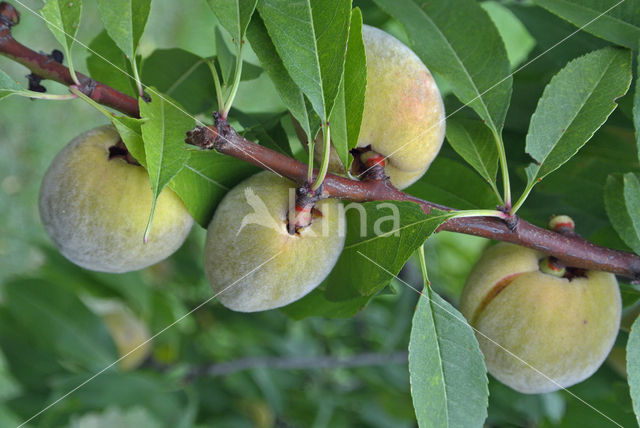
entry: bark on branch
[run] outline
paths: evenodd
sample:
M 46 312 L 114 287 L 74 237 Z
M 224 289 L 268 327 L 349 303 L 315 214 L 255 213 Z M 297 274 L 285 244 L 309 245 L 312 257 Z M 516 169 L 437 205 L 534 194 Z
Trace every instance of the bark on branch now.
M 598 246 L 577 236 L 568 236 L 537 227 L 523 220 L 514 217 L 507 220 L 489 217 L 450 218 L 437 229 L 479 236 L 491 239 L 509 242 L 542 251 L 557 258 L 565 265 L 580 268 L 606 271 L 630 278 L 636 282 L 640 281 L 640 258 L 634 254 Z M 193 130 L 186 140 L 207 149 L 212 149 L 282 175 L 296 182 L 301 186 L 306 184 L 307 174 L 307 165 L 241 137 L 223 120 L 218 117 L 215 125 L 205 128 L 200 127 Z M 48 56 L 34 51 L 16 41 L 11 34 L 11 27 L 19 23 L 19 14 L 8 2 L 0 2 L 0 54 L 24 65 L 35 75 L 70 86 L 74 84 L 68 68 L 54 61 Z M 387 181 L 357 181 L 328 173 L 324 183 L 324 196 L 360 202 L 383 200 L 410 201 L 418 203 L 427 214 L 432 208 L 450 211 L 454 209 L 417 198 L 400 191 Z M 134 117 L 139 117 L 138 100 L 79 73 L 82 92 L 97 102 Z

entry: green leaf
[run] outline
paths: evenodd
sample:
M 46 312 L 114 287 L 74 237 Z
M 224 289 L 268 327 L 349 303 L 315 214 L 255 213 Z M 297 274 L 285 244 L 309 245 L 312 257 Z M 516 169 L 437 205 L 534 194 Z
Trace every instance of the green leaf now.
M 222 25 L 229 33 L 233 38 L 236 46 L 240 47 L 249 23 L 256 7 L 257 0 L 207 0 L 207 2 Z
M 628 173 L 623 175 L 617 174 L 608 177 L 605 189 L 605 205 L 607 213 L 612 225 L 620 237 L 636 254 L 640 254 L 640 181 L 637 175 L 633 173 Z
M 258 168 L 238 159 L 212 151 L 200 151 L 190 150 L 191 155 L 182 168 L 169 184 L 169 187 L 179 195 L 193 218 L 204 228 L 208 226 L 217 205 L 230 188 L 245 178 L 257 172 Z
M 44 344 L 62 358 L 89 370 L 103 369 L 119 358 L 115 346 L 105 326 L 99 317 L 94 314 L 73 294 L 64 288 L 40 279 L 19 279 L 9 283 L 3 288 L 6 308 L 28 331 L 34 341 Z
M 176 103 L 152 88 L 147 88 L 152 100 L 148 102 L 141 99 L 139 103 L 141 118 L 145 121 L 141 127 L 144 144 L 147 166 L 153 193 L 153 203 L 144 239 L 147 239 L 152 222 L 157 198 L 164 187 L 183 167 L 189 156 L 189 152 L 184 147 L 185 133 L 194 127 L 194 119 L 190 116 Z
M 638 423 L 640 424 L 640 318 L 637 318 L 632 325 L 628 340 L 626 349 L 627 365 L 628 381 L 633 405 L 633 409 Z
M 249 25 L 247 31 L 247 35 L 252 47 L 259 59 L 262 66 L 274 84 L 284 104 L 298 122 L 309 139 L 311 139 L 310 121 L 307 110 L 303 93 L 296 85 L 289 75 L 282 62 L 272 42 L 261 18 L 258 14 L 255 14 Z
M 409 346 L 409 367 L 412 397 L 419 427 L 481 427 L 487 417 L 488 395 L 488 382 L 484 360 L 473 331 L 459 312 L 430 288 L 426 287 L 420 297 L 413 321 Z
M 604 0 L 533 0 L 537 4 L 586 31 L 613 43 L 632 49 L 636 49 L 640 38 L 640 4 L 636 1 Z
M 319 0 L 261 0 L 258 5 L 261 16 L 285 68 L 289 71 L 290 76 L 308 98 L 316 114 L 324 121 L 328 119 L 336 99 L 343 74 L 351 5 L 349 0 L 335 0 L 330 2 Z
M 352 203 L 346 206 L 347 224 L 347 232 L 344 249 L 336 265 L 327 279 L 327 297 L 331 300 L 343 300 L 363 296 L 369 296 L 376 293 L 389 283 L 393 276 L 397 275 L 406 262 L 443 221 L 448 219 L 452 214 L 433 210 L 428 216 L 418 204 L 410 202 L 385 202 Z
M 142 407 L 135 407 L 125 410 L 115 407 L 110 406 L 102 412 L 93 412 L 85 414 L 79 417 L 78 416 L 72 417 L 69 428 L 85 428 L 89 427 L 98 428 L 123 427 L 152 428 L 158 427 L 162 425 L 153 415 L 152 413 Z
M 73 93 L 98 110 L 111 120 L 112 124 L 116 127 L 120 136 L 131 155 L 145 168 L 147 167 L 145 149 L 143 141 L 141 127 L 143 120 L 125 116 L 118 116 L 110 112 L 103 106 L 79 91 L 73 91 Z
M 150 12 L 151 0 L 97 0 L 99 13 L 106 31 L 116 44 L 125 54 L 129 60 L 134 60 L 140 39 L 143 33 Z
M 47 0 L 40 12 L 54 36 L 63 47 L 69 68 L 72 76 L 74 72 L 72 62 L 71 51 L 79 27 L 82 9 L 82 0 Z
M 0 99 L 13 95 L 19 95 L 28 96 L 29 91 L 25 90 L 17 81 L 5 73 L 4 71 L 0 70 Z
M 510 75 L 510 65 L 502 39 L 487 13 L 473 0 L 437 0 L 426 2 L 419 0 L 400 2 L 393 0 L 374 0 L 381 8 L 401 22 L 406 30 L 413 49 L 430 70 L 442 76 L 451 86 L 452 90 L 462 103 L 470 106 L 497 135 L 501 132 L 510 101 L 512 88 L 512 79 Z
M 576 154 L 606 120 L 616 107 L 615 99 L 626 93 L 631 81 L 630 52 L 611 48 L 606 48 L 590 53 L 569 62 L 547 85 L 531 120 L 526 141 L 526 150 L 537 162 L 526 168 L 528 180 L 528 191 L 544 177 L 558 168 Z
M 216 27 L 215 34 L 216 35 L 215 40 L 218 63 L 220 67 L 222 76 L 222 83 L 226 84 L 230 82 L 234 68 L 235 59 L 233 53 L 229 49 L 225 41 L 222 33 L 218 27 Z
M 163 93 L 173 98 L 188 111 L 193 114 L 202 113 L 214 109 L 216 97 L 214 82 L 209 68 L 204 59 L 194 54 L 179 48 L 155 50 L 142 64 L 141 76 L 146 85 L 155 87 Z
M 638 158 L 640 161 L 640 77 L 640 52 L 636 59 L 638 66 L 636 81 L 635 91 L 634 96 L 633 117 L 634 127 L 635 127 L 636 145 L 638 154 Z M 640 41 L 639 46 L 640 48 Z
M 442 156 L 438 156 L 423 177 L 407 189 L 406 192 L 420 198 L 460 209 L 494 209 L 499 202 L 497 196 L 485 182 L 467 166 L 461 163 Z
M 89 45 L 91 54 L 86 61 L 88 70 L 92 78 L 111 87 L 131 96 L 137 96 L 137 91 L 135 88 L 135 83 L 131 77 L 132 73 L 131 66 L 124 53 L 109 36 L 104 30 L 93 39 Z
M 494 0 L 481 2 L 481 6 L 485 9 L 496 26 L 505 45 L 506 52 L 512 69 L 513 70 L 527 59 L 531 51 L 536 45 L 536 41 L 527 30 L 521 21 L 506 6 L 499 2 Z
M 353 159 L 349 152 L 357 146 L 363 114 L 367 77 L 365 50 L 362 33 L 362 14 L 357 7 L 352 12 L 345 64 L 344 78 L 341 84 L 337 99 L 330 119 L 332 143 L 342 162 L 348 172 Z
M 494 187 L 496 179 L 498 163 L 498 152 L 491 133 L 482 123 L 476 120 L 451 118 L 447 123 L 447 128 L 446 132 L 447 140 L 454 150 L 478 172 L 488 183 Z
M 364 296 L 338 301 L 330 301 L 325 295 L 325 290 L 320 286 L 301 299 L 280 309 L 281 311 L 294 320 L 301 320 L 310 317 L 317 316 L 329 318 L 350 318 L 360 311 L 370 300 L 374 296 Z

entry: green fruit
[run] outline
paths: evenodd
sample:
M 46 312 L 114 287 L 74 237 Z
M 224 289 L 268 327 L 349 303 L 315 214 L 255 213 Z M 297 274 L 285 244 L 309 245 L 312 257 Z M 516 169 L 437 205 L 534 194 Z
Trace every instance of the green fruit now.
M 314 207 L 321 216 L 316 215 L 312 223 L 295 234 L 289 234 L 287 227 L 290 192 L 296 187 L 293 182 L 265 171 L 248 178 L 229 191 L 218 207 L 207 231 L 204 263 L 206 274 L 219 301 L 225 306 L 236 311 L 249 312 L 265 310 L 284 306 L 304 296 L 322 282 L 336 263 L 344 244 L 345 217 L 341 202 L 333 199 L 321 200 Z
M 500 242 L 487 250 L 471 271 L 461 297 L 460 309 L 474 328 L 489 371 L 497 379 L 516 390 L 525 393 L 544 393 L 568 387 L 589 377 L 600 367 L 614 344 L 621 318 L 621 299 L 617 282 L 613 274 L 595 271 L 574 271 L 575 276 L 570 279 L 546 274 L 539 270 L 539 262 L 545 255 L 530 249 Z
M 147 243 L 142 242 L 152 203 L 152 193 L 148 174 L 141 166 L 129 163 L 123 158 L 110 155 L 110 149 L 121 140 L 113 126 L 103 126 L 86 132 L 75 138 L 56 156 L 44 177 L 40 191 L 39 205 L 41 218 L 46 231 L 56 246 L 64 256 L 79 266 L 92 270 L 117 273 L 140 269 L 163 260 L 179 248 L 191 229 L 193 221 L 179 197 L 168 188 L 163 191 L 157 201 L 153 225 Z
M 135 369 L 148 357 L 151 352 L 152 347 L 151 336 L 147 326 L 139 319 L 123 304 L 117 300 L 97 299 L 92 298 L 90 299 L 85 299 L 85 303 L 98 315 L 102 318 L 116 346 L 118 353 L 121 358 L 118 364 L 121 369 L 126 371 Z
M 438 153 L 445 137 L 445 116 L 444 105 L 438 88 L 430 72 L 414 52 L 394 37 L 376 28 L 363 25 L 363 35 L 367 64 L 367 85 L 362 123 L 357 147 L 363 148 L 369 146 L 374 151 L 386 157 L 385 172 L 395 186 L 401 189 L 407 187 L 422 177 Z M 329 168 L 332 173 L 346 174 L 336 150 L 332 147 Z M 319 163 L 322 158 L 322 138 L 320 135 L 314 147 L 314 160 Z M 300 125 L 296 124 L 296 132 L 302 141 L 307 142 Z

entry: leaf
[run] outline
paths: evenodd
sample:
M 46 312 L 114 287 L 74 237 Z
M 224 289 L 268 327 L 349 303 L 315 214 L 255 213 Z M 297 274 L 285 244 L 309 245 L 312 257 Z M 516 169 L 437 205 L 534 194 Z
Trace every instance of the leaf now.
M 241 46 L 247 27 L 256 7 L 257 0 L 207 0 L 207 2 L 222 25 L 229 33 L 233 38 L 237 47 Z
M 337 99 L 330 118 L 332 143 L 344 167 L 348 171 L 353 159 L 349 151 L 357 146 L 364 109 L 364 100 L 367 80 L 367 73 L 365 51 L 362 33 L 362 14 L 357 7 L 352 12 L 345 64 L 344 78 L 341 84 Z
M 200 151 L 190 150 L 191 155 L 182 168 L 169 184 L 170 188 L 180 196 L 191 215 L 203 228 L 207 228 L 217 205 L 230 188 L 245 178 L 257 172 L 257 168 L 243 161 L 212 151 Z
M 258 9 L 274 45 L 284 65 L 293 80 L 309 100 L 316 114 L 324 121 L 328 119 L 336 99 L 343 74 L 349 22 L 351 8 L 349 0 L 324 1 L 320 0 L 259 0 Z
M 476 120 L 450 118 L 447 123 L 447 128 L 446 132 L 447 140 L 456 152 L 466 161 L 489 183 L 493 185 L 496 180 L 498 161 L 498 152 L 490 131 L 480 122 Z
M 605 190 L 605 204 L 606 210 L 612 225 L 620 237 L 636 254 L 640 254 L 640 181 L 637 175 L 633 173 L 629 173 L 622 175 L 618 174 L 610 175 L 607 179 Z
M 488 396 L 488 381 L 483 357 L 473 331 L 461 314 L 429 287 L 426 287 L 420 297 L 413 321 L 409 346 L 409 367 L 412 397 L 419 427 L 469 427 L 482 426 L 487 416 Z
M 151 0 L 97 0 L 98 6 L 98 10 L 106 31 L 116 44 L 125 54 L 129 60 L 135 59 L 138 44 L 143 33 L 150 12 Z
M 533 0 L 537 4 L 586 31 L 611 42 L 632 49 L 637 49 L 640 38 L 640 5 L 637 1 L 603 0 Z
M 640 78 L 637 77 L 640 76 L 640 52 L 636 59 L 638 67 L 634 97 L 633 116 L 633 120 L 635 129 L 636 143 L 638 158 L 640 161 Z
M 216 50 L 218 62 L 221 70 L 222 82 L 224 85 L 230 82 L 234 68 L 235 59 L 233 53 L 229 49 L 227 45 L 224 40 L 224 37 L 218 26 L 216 27 L 215 34 Z
M 110 119 L 112 123 L 117 129 L 120 136 L 131 155 L 146 169 L 146 160 L 145 149 L 143 141 L 141 127 L 143 120 L 125 116 L 118 116 L 110 112 L 103 106 L 79 91 L 72 92 Z
M 154 51 L 142 64 L 141 76 L 146 85 L 155 87 L 160 91 L 174 99 L 190 113 L 195 114 L 206 112 L 214 108 L 216 97 L 213 79 L 209 68 L 204 59 L 194 54 L 179 48 L 159 49 Z
M 71 51 L 79 27 L 82 9 L 82 0 L 47 0 L 40 12 L 50 30 L 61 45 L 63 46 L 70 70 L 73 76 L 73 69 L 71 57 Z
M 509 63 L 503 41 L 489 16 L 475 0 L 436 0 L 425 2 L 418 0 L 399 2 L 392 0 L 374 0 L 380 7 L 402 23 L 408 35 L 413 49 L 430 70 L 442 76 L 451 86 L 453 92 L 463 104 L 468 105 L 477 113 L 496 134 L 501 133 L 511 97 L 512 83 Z
M 0 70 L 0 99 L 13 95 L 17 95 L 28 96 L 32 92 L 25 89 L 14 79 L 5 73 L 4 71 Z
M 141 119 L 145 120 L 141 128 L 144 144 L 147 166 L 153 193 L 153 202 L 149 220 L 144 238 L 146 243 L 152 222 L 157 198 L 164 187 L 183 167 L 189 156 L 189 152 L 184 147 L 184 137 L 186 132 L 194 127 L 194 119 L 183 111 L 181 107 L 171 100 L 152 88 L 147 88 L 151 98 L 151 102 L 139 101 Z
M 347 232 L 344 249 L 336 265 L 328 277 L 326 294 L 329 300 L 339 300 L 352 299 L 359 296 L 370 296 L 381 290 L 400 270 L 411 256 L 435 230 L 441 224 L 453 214 L 433 210 L 428 216 L 418 204 L 410 202 L 385 202 L 353 203 L 346 206 L 347 224 Z
M 109 36 L 106 31 L 102 30 L 89 44 L 91 54 L 86 61 L 89 72 L 91 77 L 96 80 L 131 96 L 137 96 L 137 89 L 135 89 L 135 83 L 131 77 L 132 73 L 131 66 L 124 53 Z
M 249 25 L 247 31 L 247 35 L 252 47 L 259 59 L 262 66 L 274 84 L 284 104 L 303 129 L 308 138 L 311 139 L 311 135 L 310 122 L 303 93 L 296 85 L 289 75 L 277 53 L 260 16 L 256 13 Z
M 637 318 L 632 325 L 628 340 L 626 349 L 628 381 L 630 389 L 630 393 L 632 400 L 634 413 L 635 413 L 637 422 L 640 424 L 640 318 Z
M 350 318 L 360 311 L 369 302 L 373 296 L 364 296 L 338 301 L 330 301 L 325 295 L 325 290 L 320 287 L 318 287 L 301 299 L 280 309 L 281 311 L 294 320 L 301 320 L 309 317 L 318 316 L 328 318 Z
M 495 194 L 483 180 L 469 168 L 461 163 L 440 155 L 434 161 L 424 176 L 405 191 L 410 194 L 420 198 L 460 209 L 494 209 L 499 202 Z
M 569 62 L 547 85 L 531 120 L 526 141 L 526 150 L 537 162 L 526 168 L 529 190 L 544 177 L 558 168 L 573 156 L 588 141 L 616 107 L 615 99 L 625 94 L 631 82 L 630 56 L 628 52 L 611 48 L 605 48 L 590 53 Z
M 37 341 L 54 350 L 57 355 L 86 369 L 91 370 L 103 369 L 118 359 L 117 351 L 108 331 L 102 321 L 94 314 L 73 294 L 61 287 L 40 279 L 18 279 L 7 284 L 3 289 L 6 300 L 4 304 L 9 311 L 25 328 L 31 336 L 33 341 Z

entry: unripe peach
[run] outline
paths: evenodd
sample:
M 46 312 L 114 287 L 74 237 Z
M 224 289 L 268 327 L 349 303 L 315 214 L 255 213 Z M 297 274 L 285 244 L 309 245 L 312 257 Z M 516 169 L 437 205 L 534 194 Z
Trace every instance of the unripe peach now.
M 324 280 L 335 264 L 343 248 L 345 223 L 344 211 L 340 202 L 333 199 L 326 199 L 316 203 L 314 221 L 294 234 L 288 232 L 288 221 L 290 206 L 290 190 L 295 189 L 295 183 L 265 170 L 245 180 L 229 191 L 217 208 L 207 232 L 204 264 L 207 277 L 220 302 L 232 310 L 246 312 L 260 311 L 284 306 L 306 295 Z
M 568 270 L 568 277 L 559 277 L 541 272 L 538 263 L 546 256 L 536 251 L 511 244 L 500 243 L 486 250 L 471 272 L 461 297 L 460 309 L 474 328 L 489 371 L 494 377 L 516 390 L 525 393 L 544 393 L 568 387 L 589 377 L 600 367 L 614 344 L 621 318 L 621 299 L 617 282 L 613 274 L 595 271 Z
M 163 260 L 180 247 L 191 229 L 193 221 L 179 197 L 171 189 L 165 189 L 158 198 L 153 223 L 147 244 L 142 241 L 151 209 L 152 193 L 148 174 L 145 169 L 111 153 L 111 149 L 121 140 L 113 126 L 103 126 L 86 132 L 75 138 L 56 156 L 44 177 L 40 191 L 39 205 L 42 222 L 50 238 L 63 255 L 76 264 L 91 270 L 118 273 L 140 269 Z
M 445 137 L 445 116 L 444 105 L 438 88 L 430 72 L 414 52 L 397 39 L 383 31 L 364 24 L 363 33 L 367 65 L 367 83 L 364 109 L 361 128 L 357 146 L 361 148 L 371 146 L 371 149 L 385 157 L 385 172 L 395 186 L 402 189 L 407 187 L 416 181 L 424 174 L 439 151 Z M 345 173 L 336 151 L 332 146 L 330 162 L 330 171 L 341 174 Z M 318 163 L 322 158 L 322 138 L 318 137 L 316 145 L 314 158 Z M 301 128 L 297 125 L 296 130 L 301 139 L 306 141 Z

